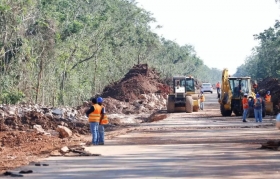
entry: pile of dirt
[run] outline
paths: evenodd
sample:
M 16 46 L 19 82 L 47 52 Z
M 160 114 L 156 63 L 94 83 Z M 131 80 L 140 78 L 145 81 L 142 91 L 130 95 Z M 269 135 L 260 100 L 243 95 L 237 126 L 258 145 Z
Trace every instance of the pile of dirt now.
M 163 83 L 164 82 L 160 79 L 159 74 L 154 68 L 148 68 L 148 64 L 141 64 L 133 66 L 129 71 L 121 80 L 109 85 L 105 87 L 102 93 L 102 97 L 106 98 L 109 97 L 122 101 L 126 101 L 127 102 L 138 99 L 139 95 L 143 94 L 154 93 L 160 93 L 163 95 L 167 95 L 171 90 L 169 86 Z
M 73 113 L 71 117 L 68 117 L 62 113 L 67 113 L 68 111 L 72 111 L 75 109 L 66 110 L 66 108 L 62 109 L 55 109 L 44 107 L 25 106 L 15 105 L 11 106 L 7 105 L 5 106 L 0 106 L 0 131 L 12 131 L 16 130 L 21 131 L 30 131 L 34 130 L 34 125 L 40 125 L 45 132 L 50 134 L 54 133 L 59 125 L 64 126 L 70 129 L 73 133 L 84 134 L 88 134 L 90 130 L 86 118 L 82 117 L 82 114 L 78 115 L 78 114 L 74 115 Z
M 161 112 L 163 111 L 159 111 L 151 115 L 147 118 L 147 122 L 154 122 L 166 119 L 168 116 L 167 114 L 163 113 Z
M 260 95 L 264 97 L 267 91 L 270 91 L 272 98 L 273 99 L 271 99 L 274 105 L 275 110 L 276 114 L 278 112 L 280 112 L 280 82 L 278 78 L 276 78 L 268 77 L 258 82 L 258 91 Z
M 261 144 L 261 148 L 259 149 L 264 149 L 279 150 L 280 152 L 280 140 L 270 140 L 265 143 Z
M 84 135 L 90 133 L 87 116 L 85 116 L 85 112 L 90 108 L 91 104 L 85 101 L 83 105 L 76 107 L 70 108 L 66 107 L 62 108 L 56 108 L 37 105 L 0 105 L 0 131 L 38 131 L 45 134 L 54 136 L 53 135 L 60 136 L 60 132 L 58 135 L 58 126 L 62 126 L 67 128 L 74 134 L 80 134 Z M 138 120 L 134 121 L 135 115 L 141 114 L 141 116 L 145 115 L 148 116 L 159 110 L 163 110 L 166 109 L 166 99 L 162 95 L 153 93 L 147 94 L 140 94 L 137 100 L 129 102 L 120 101 L 113 98 L 104 98 L 104 105 L 106 108 L 106 112 L 108 115 L 109 123 L 116 125 L 115 121 L 121 120 L 120 124 L 121 123 L 132 123 L 131 122 L 139 123 Z M 131 115 L 133 116 L 126 116 Z

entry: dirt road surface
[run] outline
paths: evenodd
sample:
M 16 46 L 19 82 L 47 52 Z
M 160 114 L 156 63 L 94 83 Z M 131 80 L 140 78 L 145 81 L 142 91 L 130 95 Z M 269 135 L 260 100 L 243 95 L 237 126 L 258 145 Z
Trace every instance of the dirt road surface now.
M 190 114 L 184 113 L 179 113 L 171 114 L 168 118 L 161 121 L 150 123 L 145 123 L 131 132 L 117 136 L 111 139 L 106 141 L 106 145 L 100 146 L 87 147 L 86 150 L 101 155 L 93 157 L 51 157 L 43 160 L 42 163 L 46 163 L 50 166 L 35 166 L 31 164 L 14 170 L 17 171 L 24 169 L 29 170 L 33 170 L 33 173 L 24 175 L 25 178 L 40 179 L 50 178 L 54 179 L 58 178 L 69 179 L 106 178 L 104 179 L 115 178 L 195 178 L 205 179 L 212 178 L 243 179 L 247 179 L 280 178 L 280 151 L 259 150 L 260 144 L 270 139 L 278 139 L 280 131 L 275 128 L 273 117 L 267 116 L 262 123 L 255 123 L 254 118 L 249 118 L 247 123 L 242 123 L 241 117 L 221 117 L 217 101 L 216 94 L 206 94 L 206 99 L 205 110 Z

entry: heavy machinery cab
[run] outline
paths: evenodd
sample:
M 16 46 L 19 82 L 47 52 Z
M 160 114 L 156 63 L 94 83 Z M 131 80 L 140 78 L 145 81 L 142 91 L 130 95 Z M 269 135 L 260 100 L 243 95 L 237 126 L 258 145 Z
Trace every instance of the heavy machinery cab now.
M 173 90 L 175 94 L 185 94 L 186 92 L 193 93 L 195 92 L 194 80 L 193 77 L 173 77 Z
M 229 77 L 228 79 L 231 91 L 232 91 L 232 98 L 241 98 L 246 92 L 250 97 L 251 93 L 251 88 L 250 77 Z

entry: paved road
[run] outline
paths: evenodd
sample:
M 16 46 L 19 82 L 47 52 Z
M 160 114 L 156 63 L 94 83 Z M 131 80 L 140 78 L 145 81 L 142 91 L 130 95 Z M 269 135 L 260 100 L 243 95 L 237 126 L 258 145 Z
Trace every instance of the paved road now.
M 242 123 L 240 117 L 231 117 L 225 118 L 220 116 L 217 103 L 216 94 L 206 94 L 206 101 L 205 110 L 190 114 L 182 113 L 171 114 L 168 118 L 162 121 L 151 123 L 147 123 L 133 132 L 116 137 L 112 140 L 107 140 L 105 146 L 88 147 L 86 150 L 96 153 L 102 154 L 102 156 L 96 157 L 51 157 L 42 161 L 51 165 L 47 167 L 37 167 L 30 165 L 17 169 L 31 169 L 35 172 L 29 175 L 25 175 L 25 178 L 38 178 L 43 179 L 47 178 L 54 179 L 59 178 L 72 179 L 103 178 L 107 179 L 112 178 L 146 178 L 195 178 L 204 179 L 212 178 L 247 179 L 279 178 L 280 176 L 280 151 L 259 150 L 260 144 L 268 139 L 277 139 L 279 135 L 279 131 L 273 125 L 273 119 L 267 116 L 262 124 L 256 123 L 251 118 L 248 123 Z

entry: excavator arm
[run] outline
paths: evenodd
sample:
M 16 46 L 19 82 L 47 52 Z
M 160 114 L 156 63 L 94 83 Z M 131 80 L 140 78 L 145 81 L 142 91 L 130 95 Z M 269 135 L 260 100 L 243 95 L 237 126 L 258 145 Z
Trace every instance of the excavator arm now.
M 221 95 L 219 101 L 220 105 L 220 109 L 223 116 L 230 116 L 232 112 L 231 105 L 231 100 L 230 100 L 232 97 L 232 93 L 229 82 L 229 78 L 228 69 L 224 69 L 222 73 L 222 78 L 221 91 Z

